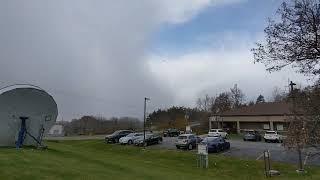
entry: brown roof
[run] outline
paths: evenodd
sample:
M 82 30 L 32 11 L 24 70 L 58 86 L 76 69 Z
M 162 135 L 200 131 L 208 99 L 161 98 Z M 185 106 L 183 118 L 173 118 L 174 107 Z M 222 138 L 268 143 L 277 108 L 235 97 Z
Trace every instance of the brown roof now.
M 232 110 L 222 113 L 221 116 L 270 116 L 285 115 L 292 114 L 290 104 L 283 102 L 276 103 L 274 102 L 270 102 L 266 103 L 263 103 L 257 104 L 250 106 L 244 107 L 237 109 Z

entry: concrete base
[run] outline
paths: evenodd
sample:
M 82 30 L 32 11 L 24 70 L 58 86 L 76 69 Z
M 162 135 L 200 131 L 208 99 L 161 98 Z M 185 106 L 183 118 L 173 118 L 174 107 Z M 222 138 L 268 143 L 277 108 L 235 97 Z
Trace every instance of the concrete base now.
M 303 169 L 298 169 L 295 171 L 299 174 L 303 174 L 307 172 Z
M 269 170 L 269 175 L 272 176 L 279 176 L 280 174 L 280 172 L 276 170 Z

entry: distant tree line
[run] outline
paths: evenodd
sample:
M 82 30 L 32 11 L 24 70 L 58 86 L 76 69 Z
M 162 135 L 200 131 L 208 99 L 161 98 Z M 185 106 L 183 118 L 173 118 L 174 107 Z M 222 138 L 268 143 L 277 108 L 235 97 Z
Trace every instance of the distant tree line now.
M 59 122 L 64 125 L 65 136 L 66 135 L 80 135 L 101 134 L 108 134 L 114 132 L 115 130 L 124 129 L 141 130 L 143 126 L 143 124 L 139 119 L 130 117 L 122 117 L 118 118 L 114 117 L 108 119 L 103 117 L 88 116 L 84 116 L 79 119 L 74 119 L 70 122 Z
M 207 130 L 208 122 L 208 113 L 203 111 L 196 108 L 178 107 L 173 106 L 173 107 L 166 109 L 159 109 L 155 111 L 148 115 L 147 122 L 148 127 L 153 127 L 153 129 L 161 130 L 169 128 L 174 128 L 182 130 L 185 130 L 186 126 L 190 124 L 194 124 L 198 123 L 201 124 L 196 126 L 192 129 L 195 131 L 201 131 L 205 129 Z
M 202 98 L 198 98 L 196 103 L 199 110 L 207 112 L 211 114 L 218 114 L 234 109 L 236 109 L 247 106 L 250 106 L 261 103 L 265 103 L 266 101 L 264 96 L 260 94 L 255 101 L 251 101 L 247 102 L 246 97 L 243 91 L 235 84 L 233 88 L 232 89 L 231 87 L 229 91 L 222 92 L 217 95 L 212 97 L 208 95 L 206 95 Z M 271 96 L 270 102 L 283 102 L 287 100 L 288 95 L 289 94 L 285 92 L 280 90 L 280 88 L 276 87 L 275 87 L 272 93 L 272 98 Z

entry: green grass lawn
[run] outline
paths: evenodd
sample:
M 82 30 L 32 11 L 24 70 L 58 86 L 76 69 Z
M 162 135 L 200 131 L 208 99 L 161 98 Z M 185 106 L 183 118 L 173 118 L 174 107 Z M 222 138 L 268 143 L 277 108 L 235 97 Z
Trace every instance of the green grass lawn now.
M 244 160 L 233 158 L 225 157 L 221 155 L 210 155 L 209 165 L 209 169 L 197 169 L 196 156 L 193 152 L 174 151 L 149 149 L 145 150 L 135 147 L 105 144 L 100 140 L 89 140 L 87 141 L 70 141 L 48 142 L 49 149 L 45 150 L 41 150 L 27 149 L 17 150 L 13 148 L 0 148 L 0 180 L 21 179 L 39 180 L 48 179 L 78 179 L 114 179 L 112 180 L 122 179 L 129 180 L 134 179 L 175 180 L 192 179 L 196 180 L 207 179 L 222 179 L 226 180 L 231 179 L 250 179 L 255 180 L 260 179 L 264 179 L 263 162 L 259 161 Z M 320 167 L 307 167 L 307 175 L 298 175 L 295 171 L 295 166 L 286 164 L 277 163 L 273 163 L 273 167 L 281 172 L 281 176 L 271 179 L 307 179 L 320 180 Z

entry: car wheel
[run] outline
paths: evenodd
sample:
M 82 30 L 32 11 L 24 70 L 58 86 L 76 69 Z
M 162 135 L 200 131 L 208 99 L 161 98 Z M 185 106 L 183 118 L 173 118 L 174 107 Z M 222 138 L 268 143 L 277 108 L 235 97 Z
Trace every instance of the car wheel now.
M 178 146 L 175 147 L 178 149 L 180 149 L 180 147 Z
M 246 141 L 245 137 L 243 140 Z
M 189 150 L 192 150 L 193 148 L 192 144 L 189 144 L 188 147 Z
M 128 142 L 128 146 L 129 145 L 133 144 L 132 140 L 129 140 Z

